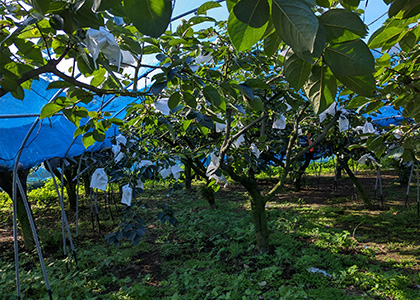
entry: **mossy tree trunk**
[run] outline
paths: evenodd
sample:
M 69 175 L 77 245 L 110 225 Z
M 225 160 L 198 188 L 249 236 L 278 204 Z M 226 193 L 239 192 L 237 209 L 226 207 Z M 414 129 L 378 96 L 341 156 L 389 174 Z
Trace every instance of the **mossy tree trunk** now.
M 341 179 L 342 177 L 342 172 L 343 168 L 341 166 L 341 162 L 344 161 L 347 165 L 349 159 L 348 157 L 346 161 L 345 158 L 341 158 L 339 154 L 337 154 L 336 157 L 335 174 L 335 179 Z
M 256 245 L 260 252 L 263 253 L 267 252 L 269 248 L 269 234 L 267 217 L 265 207 L 267 200 L 261 193 L 256 180 L 254 179 L 252 170 L 248 175 L 240 175 L 236 174 L 231 165 L 226 164 L 221 166 L 223 170 L 225 170 L 233 180 L 240 183 L 247 191 L 249 195 L 250 199 L 251 207 L 251 211 L 256 237 Z
M 269 237 L 268 224 L 267 217 L 265 209 L 265 198 L 261 194 L 259 190 L 258 185 L 256 181 L 249 178 L 243 185 L 247 190 L 250 196 L 251 208 L 252 215 L 255 229 L 256 239 L 256 244 L 260 252 L 263 253 L 267 252 L 269 247 Z
M 29 219 L 27 214 L 25 208 L 22 196 L 18 188 L 17 193 L 17 217 L 21 231 L 24 242 L 24 245 L 27 250 L 31 250 L 35 247 L 35 243 L 30 225 Z M 0 171 L 0 186 L 9 196 L 12 200 L 13 190 L 13 171 Z M 29 170 L 25 170 L 23 171 L 19 171 L 18 175 L 23 187 L 25 194 L 27 190 L 27 185 L 26 183 Z M 31 208 L 30 213 L 32 214 Z

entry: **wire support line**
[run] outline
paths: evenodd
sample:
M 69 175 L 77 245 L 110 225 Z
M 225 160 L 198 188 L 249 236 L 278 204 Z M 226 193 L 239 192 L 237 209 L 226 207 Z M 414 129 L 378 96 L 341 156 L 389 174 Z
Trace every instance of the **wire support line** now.
M 377 22 L 378 21 L 388 13 L 388 11 L 385 12 L 377 18 L 367 25 L 368 27 Z

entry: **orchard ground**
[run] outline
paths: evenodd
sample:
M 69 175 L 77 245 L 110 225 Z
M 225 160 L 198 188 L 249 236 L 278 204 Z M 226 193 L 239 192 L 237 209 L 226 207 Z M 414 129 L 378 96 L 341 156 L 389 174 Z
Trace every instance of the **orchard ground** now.
M 145 238 L 136 246 L 126 241 L 119 247 L 107 243 L 103 237 L 115 228 L 124 206 L 112 203 L 114 222 L 100 199 L 100 229 L 92 230 L 88 199 L 81 199 L 81 234 L 77 242 L 78 270 L 72 260 L 63 257 L 58 205 L 55 199 L 32 200 L 32 204 L 55 298 L 65 299 L 420 299 L 420 251 L 419 220 L 417 216 L 415 186 L 411 185 L 410 208 L 404 206 L 407 186 L 399 184 L 395 171 L 387 171 L 382 173 L 385 201 L 385 208 L 377 199 L 373 208 L 368 209 L 356 198 L 350 180 L 345 176 L 334 185 L 333 174 L 306 175 L 302 191 L 286 190 L 267 204 L 270 233 L 270 250 L 265 254 L 258 254 L 254 246 L 255 240 L 247 195 L 242 187 L 232 184 L 216 193 L 217 209 L 210 209 L 205 201 L 198 197 L 196 191 L 180 190 L 167 198 L 167 183 L 148 183 L 145 193 L 141 195 L 139 207 L 143 207 L 147 230 Z M 0 247 L 0 293 L 10 299 L 14 298 L 13 251 L 10 202 L 1 201 Z M 46 293 L 36 255 L 25 251 L 21 243 L 22 287 L 25 299 L 44 299 Z M 178 223 L 175 227 L 157 222 L 154 207 L 159 203 L 165 203 L 174 209 Z M 375 185 L 376 172 L 364 170 L 356 173 L 372 198 Z M 267 176 L 258 180 L 262 186 L 273 179 Z M 74 214 L 69 211 L 69 219 L 74 223 Z M 66 262 L 70 268 L 66 273 Z

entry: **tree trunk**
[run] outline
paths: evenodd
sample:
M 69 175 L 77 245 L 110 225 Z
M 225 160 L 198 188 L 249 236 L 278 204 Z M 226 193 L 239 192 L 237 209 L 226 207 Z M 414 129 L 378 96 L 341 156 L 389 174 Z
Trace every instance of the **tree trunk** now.
M 66 190 L 70 207 L 70 210 L 75 211 L 76 211 L 76 181 L 73 181 L 72 170 L 65 170 L 64 175 L 65 180 L 64 181 L 64 186 Z
M 252 215 L 255 228 L 256 238 L 256 244 L 260 252 L 263 253 L 267 252 L 269 247 L 269 237 L 267 217 L 265 209 L 265 201 L 258 188 L 257 183 L 253 180 L 248 180 L 244 186 L 247 190 L 250 195 L 251 207 Z
M 296 172 L 295 185 L 295 189 L 296 191 L 300 191 L 301 187 L 301 181 L 302 177 L 314 156 L 314 151 L 310 152 L 305 155 L 305 159 L 304 163 L 300 166 L 299 170 Z
M 348 165 L 347 160 L 340 160 L 340 164 L 343 170 L 345 170 L 352 182 L 356 187 L 358 191 L 358 192 L 365 204 L 369 207 L 371 206 L 371 202 L 365 191 L 363 187 L 357 178 L 353 173 Z
M 344 163 L 347 164 L 348 164 L 348 162 L 349 158 L 345 159 L 347 158 L 342 159 L 338 154 L 336 157 L 336 166 L 335 179 L 341 179 L 342 177 L 342 172 L 343 168 L 341 167 L 341 163 L 344 159 Z
M 28 250 L 33 250 L 35 243 L 30 225 L 29 219 L 27 214 L 25 208 L 22 196 L 18 188 L 17 193 L 17 218 L 20 226 L 25 248 Z M 9 196 L 12 200 L 13 190 L 13 171 L 0 171 L 0 186 Z M 19 179 L 21 182 L 26 195 L 27 185 L 26 183 L 29 170 L 28 170 L 18 172 Z M 32 213 L 31 209 L 30 211 L 31 215 Z
M 267 217 L 265 209 L 266 199 L 268 199 L 261 194 L 257 183 L 254 179 L 244 176 L 240 176 L 236 174 L 231 166 L 227 165 L 223 165 L 223 169 L 229 173 L 230 177 L 234 180 L 238 182 L 248 191 L 250 198 L 251 206 L 251 210 L 256 236 L 256 245 L 260 252 L 263 253 L 267 252 L 269 248 L 269 235 Z
M 90 193 L 90 176 L 87 174 L 83 174 L 80 178 L 80 179 L 83 183 L 84 189 L 84 195 L 85 197 L 89 197 Z
M 216 208 L 215 195 L 213 188 L 208 186 L 210 182 L 208 179 L 206 182 L 206 184 L 200 186 L 198 190 L 199 194 L 202 199 L 207 201 L 209 204 L 210 208 Z
M 192 168 L 191 166 L 193 162 L 192 162 L 190 158 L 185 158 L 187 159 L 183 159 L 182 161 L 185 167 L 185 185 L 187 190 L 190 191 L 191 191 L 192 179 Z

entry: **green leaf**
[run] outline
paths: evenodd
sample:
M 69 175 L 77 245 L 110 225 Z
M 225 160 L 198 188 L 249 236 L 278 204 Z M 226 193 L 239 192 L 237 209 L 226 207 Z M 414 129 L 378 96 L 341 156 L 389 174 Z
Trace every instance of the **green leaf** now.
M 371 49 L 382 48 L 382 52 L 390 48 L 398 42 L 403 33 L 407 30 L 408 26 L 407 20 L 397 20 L 393 18 L 388 20 L 387 20 L 383 26 L 373 33 L 369 39 L 368 45 Z
M 259 28 L 268 22 L 270 14 L 270 7 L 267 0 L 242 0 L 234 6 L 233 11 L 237 19 L 246 24 L 254 28 Z
M 1 83 L 1 88 L 8 91 L 12 91 L 17 90 L 18 86 L 16 82 L 16 79 L 18 78 L 14 78 L 7 76 L 6 76 L 2 78 Z M 7 73 L 9 73 L 8 71 Z
M 336 79 L 328 68 L 318 66 L 314 66 L 308 81 L 304 88 L 306 94 L 312 104 L 315 113 L 320 114 L 334 102 L 335 97 L 337 89 Z
M 316 4 L 322 7 L 329 8 L 331 7 L 333 1 L 331 0 L 316 0 Z
M 389 67 L 391 62 L 391 57 L 388 53 L 384 53 L 382 56 L 376 59 L 376 64 L 381 67 Z
M 342 9 L 331 9 L 321 15 L 320 19 L 325 26 L 327 38 L 327 42 L 338 43 L 352 40 L 357 39 L 366 35 L 367 31 L 365 25 L 359 17 L 358 15 L 350 11 Z
M 410 52 L 416 45 L 419 41 L 420 33 L 420 27 L 418 26 L 417 26 L 406 32 L 400 40 L 399 45 L 403 51 L 408 52 Z
M 381 100 L 377 100 L 379 101 L 373 101 L 367 105 L 365 109 L 365 113 L 369 114 L 376 111 L 385 105 L 385 103 Z
M 50 25 L 53 29 L 59 30 L 63 30 L 64 29 L 64 25 L 65 23 L 63 17 L 58 14 L 54 14 L 50 19 L 49 21 Z
M 170 21 L 171 16 L 172 12 L 172 1 L 168 0 L 124 0 L 124 6 L 125 10 L 128 17 L 132 22 L 135 27 L 142 33 L 149 36 L 154 37 L 158 37 L 164 33 Z
M 82 53 L 77 59 L 77 66 L 80 72 L 84 75 L 88 77 L 93 74 L 94 70 L 95 71 L 94 67 L 93 60 L 90 56 L 84 54 L 86 54 L 87 53 Z M 99 69 L 104 69 L 102 70 L 107 71 L 103 68 L 99 67 Z
M 90 83 L 91 85 L 96 87 L 103 83 L 105 81 L 106 77 L 105 78 L 106 70 L 105 68 L 98 68 L 92 73 L 93 77 Z
M 270 87 L 264 80 L 256 78 L 252 79 L 248 79 L 243 83 L 246 85 L 252 88 L 257 88 L 265 90 L 269 90 L 270 88 Z
M 169 97 L 168 103 L 168 106 L 171 110 L 175 108 L 178 104 L 179 103 L 181 98 L 181 94 L 178 92 L 174 93 Z
M 231 12 L 234 7 L 239 1 L 240 0 L 226 0 L 228 11 Z
M 366 103 L 370 101 L 370 100 L 365 97 L 359 96 L 355 97 L 354 97 L 347 106 L 346 108 L 349 109 L 355 109 L 365 105 Z
M 88 116 L 88 112 L 86 108 L 80 107 L 75 107 L 71 109 L 64 108 L 62 111 L 66 118 L 78 127 L 80 126 L 80 120 Z
M 196 12 L 197 15 L 204 14 L 206 14 L 208 10 L 215 8 L 221 7 L 221 5 L 217 2 L 213 1 L 209 1 L 207 2 L 206 2 L 199 7 Z
M 268 56 L 273 56 L 277 51 L 278 50 L 282 40 L 276 32 L 271 33 L 268 37 L 264 39 L 264 53 Z
M 163 89 L 167 87 L 167 82 L 165 81 L 163 82 L 157 82 L 150 88 L 150 92 L 154 95 L 158 95 Z
M 293 51 L 294 50 L 289 49 L 287 53 L 286 58 L 284 65 L 284 72 L 286 79 L 292 87 L 298 90 L 302 87 L 307 80 L 310 74 L 312 67 L 312 65 L 305 61 L 299 58 Z
M 117 125 L 118 126 L 124 126 L 124 122 L 120 119 L 116 118 L 112 118 L 108 120 L 113 124 Z
M 183 93 L 184 102 L 185 100 L 186 104 L 195 109 L 197 106 L 196 98 L 190 93 L 188 92 L 183 92 L 182 95 Z
M 315 40 L 319 25 L 318 19 L 310 7 L 303 2 L 298 0 L 293 1 L 285 0 L 273 0 L 272 9 L 272 19 L 277 32 L 284 42 L 285 42 L 292 47 L 294 51 L 301 52 L 306 51 L 313 52 Z
M 351 10 L 356 10 L 358 8 L 360 1 L 361 0 L 340 0 L 340 4 L 345 8 Z
M 16 98 L 16 99 L 23 100 L 25 95 L 22 86 L 17 86 L 15 90 L 11 91 L 12 96 Z
M 386 146 L 384 143 L 383 136 L 376 136 L 368 139 L 367 143 L 368 149 L 369 150 L 373 151 L 376 157 L 379 159 L 385 151 L 386 150 Z
M 250 106 L 254 111 L 259 112 L 264 111 L 264 104 L 260 97 L 259 96 L 255 96 L 254 95 L 253 100 L 249 101 L 249 100 L 247 101 Z
M 70 99 L 69 103 L 74 103 L 81 102 L 87 104 L 93 99 L 93 94 L 90 92 L 79 88 L 74 90 L 73 90 L 67 94 Z
M 92 28 L 99 29 L 99 27 L 104 26 L 104 19 L 101 14 L 97 13 L 94 13 L 92 10 L 93 0 L 86 0 L 86 1 L 83 6 L 79 9 L 75 15 L 75 18 L 78 23 L 79 27 L 77 28 L 83 28 L 87 27 Z
M 68 87 L 74 86 L 74 85 L 69 83 L 66 81 L 56 81 L 49 83 L 49 84 L 46 89 L 48 90 L 55 89 L 67 88 Z
M 323 53 L 326 46 L 326 32 L 325 27 L 322 22 L 320 22 L 315 40 L 314 47 L 314 49 L 312 53 L 308 51 L 300 52 L 296 52 L 294 53 L 302 59 L 311 64 L 313 64 L 315 60 L 317 60 Z
M 242 22 L 237 19 L 234 13 L 230 13 L 228 21 L 228 33 L 233 45 L 237 51 L 244 51 L 249 49 L 262 38 L 268 25 L 268 22 L 260 28 L 253 28 Z
M 123 8 L 121 2 L 121 0 L 101 0 L 103 1 L 98 0 L 94 0 L 95 4 L 96 2 L 100 2 L 100 4 L 98 8 L 97 6 L 97 11 L 103 11 L 107 10 L 112 11 L 113 14 L 117 16 L 123 16 L 124 14 Z M 92 12 L 93 10 L 93 5 L 92 7 Z
M 347 147 L 346 147 L 348 151 L 351 151 L 355 149 L 360 149 L 364 147 L 358 144 L 353 144 L 351 145 Z
M 44 15 L 47 11 L 49 7 L 51 0 L 28 0 L 28 1 L 35 10 Z
M 406 19 L 414 16 L 420 13 L 420 2 L 417 0 L 395 0 L 389 9 L 388 13 L 389 17 L 394 17 L 394 16 L 399 19 Z
M 371 74 L 359 76 L 343 76 L 335 74 L 336 78 L 343 84 L 348 88 L 353 91 L 359 95 L 368 97 L 372 97 L 376 87 L 375 79 L 373 75 Z
M 63 109 L 63 105 L 59 105 L 53 102 L 49 103 L 47 103 L 41 110 L 40 119 L 46 118 L 50 117 L 54 115 Z
M 87 133 L 83 135 L 82 139 L 83 145 L 84 145 L 86 149 L 87 148 L 95 143 L 95 138 L 93 136 L 93 132 L 87 132 Z
M 332 45 L 326 48 L 324 57 L 327 64 L 335 74 L 346 76 L 354 76 L 367 75 L 372 73 L 375 71 L 374 66 L 374 59 L 372 54 L 366 45 L 361 39 L 353 41 Z
M 104 141 L 106 136 L 104 132 L 100 131 L 101 130 L 94 129 L 93 132 L 93 139 L 94 137 L 95 141 L 102 142 Z
M 49 6 L 47 13 L 54 14 L 59 13 L 68 8 L 69 4 L 67 1 L 53 1 Z
M 20 54 L 22 54 L 22 58 L 26 60 L 26 61 L 30 60 L 34 62 L 42 63 L 43 61 L 42 52 L 41 54 L 41 49 L 38 47 L 33 43 L 32 42 L 25 39 L 16 39 L 15 38 L 14 43 L 19 50 Z
M 215 88 L 211 86 L 206 86 L 203 90 L 203 94 L 206 99 L 216 107 L 219 107 L 221 103 L 221 98 L 219 93 L 216 88 Z

